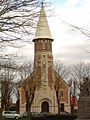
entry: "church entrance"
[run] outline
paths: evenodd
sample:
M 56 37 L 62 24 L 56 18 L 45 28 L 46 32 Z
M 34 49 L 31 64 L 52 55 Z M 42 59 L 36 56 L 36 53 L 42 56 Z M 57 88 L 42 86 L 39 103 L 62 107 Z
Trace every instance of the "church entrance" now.
M 42 112 L 47 112 L 48 114 L 49 110 L 49 103 L 46 101 L 42 102 L 42 106 L 41 104 L 42 108 Z

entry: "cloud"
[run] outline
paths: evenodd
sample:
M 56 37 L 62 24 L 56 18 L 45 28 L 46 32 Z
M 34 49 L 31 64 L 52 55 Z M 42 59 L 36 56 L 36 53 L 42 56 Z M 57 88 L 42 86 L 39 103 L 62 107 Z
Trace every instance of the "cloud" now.
M 67 1 L 64 6 L 67 7 L 76 7 L 80 6 L 83 1 L 84 0 L 67 0 Z
M 72 25 L 75 25 L 81 28 L 83 28 L 89 31 L 90 31 L 90 10 L 89 6 L 90 4 L 90 0 L 68 0 L 63 7 L 61 7 L 59 6 L 54 9 L 56 14 L 54 15 L 57 15 L 53 18 L 50 19 L 54 19 L 49 22 L 49 23 L 51 30 L 52 35 L 55 41 L 54 40 L 53 51 L 54 59 L 60 58 L 68 63 L 72 63 L 81 62 L 79 61 L 83 60 L 87 62 L 90 62 L 90 54 L 83 49 L 90 50 L 90 43 L 88 43 L 88 39 L 90 39 L 84 35 L 79 31 L 76 29 L 75 28 L 72 32 L 72 28 L 68 25 L 62 22 L 61 20 L 63 20 L 68 23 Z M 79 4 L 79 6 L 76 5 Z
M 72 46 L 62 47 L 57 50 L 60 52 L 53 52 L 54 54 L 54 59 L 60 59 L 67 63 L 68 64 L 75 64 L 81 61 L 85 61 L 90 62 L 90 54 L 89 54 L 82 48 L 80 47 L 82 46 L 78 46 L 74 45 L 73 46 L 71 45 Z
M 87 29 L 90 31 L 90 0 L 67 0 L 66 4 L 65 1 L 62 7 L 61 6 L 58 1 L 58 6 L 54 9 L 55 13 L 51 18 L 49 15 L 48 20 L 49 24 L 51 33 L 53 38 L 54 38 L 53 45 L 53 56 L 54 60 L 58 58 L 62 59 L 63 60 L 68 64 L 80 62 L 82 60 L 87 61 L 85 62 L 90 62 L 90 54 L 83 50 L 85 49 L 89 51 L 90 50 L 89 45 L 90 47 L 90 43 L 86 44 L 88 42 L 87 39 L 89 39 L 80 32 L 81 31 L 76 30 L 72 30 L 72 28 L 67 24 L 61 21 L 61 19 L 70 24 Z M 18 53 L 24 56 L 26 56 L 26 58 L 31 59 L 33 60 L 34 52 L 34 45 L 27 45 L 26 47 L 19 49 Z
M 83 2 L 82 7 L 88 9 L 90 8 L 90 0 L 83 0 Z

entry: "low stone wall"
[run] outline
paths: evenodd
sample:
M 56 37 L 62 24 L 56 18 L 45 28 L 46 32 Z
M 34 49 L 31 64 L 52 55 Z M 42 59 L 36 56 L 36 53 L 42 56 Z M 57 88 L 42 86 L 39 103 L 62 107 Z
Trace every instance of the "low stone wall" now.
M 90 97 L 82 97 L 79 99 L 78 106 L 78 120 L 90 120 Z

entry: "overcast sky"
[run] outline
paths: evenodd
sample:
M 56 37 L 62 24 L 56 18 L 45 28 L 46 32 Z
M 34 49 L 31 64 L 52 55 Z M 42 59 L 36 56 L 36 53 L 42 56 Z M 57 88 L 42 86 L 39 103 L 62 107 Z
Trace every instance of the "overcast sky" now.
M 49 17 L 48 16 L 48 21 L 51 33 L 54 40 L 53 43 L 53 56 L 54 60 L 59 59 L 69 64 L 73 63 L 74 64 L 81 61 L 90 62 L 90 53 L 89 53 L 84 50 L 90 50 L 90 45 L 89 38 L 84 35 L 79 31 L 75 29 L 74 29 L 67 24 L 63 22 L 62 21 L 62 20 L 72 25 L 78 26 L 78 27 L 86 29 L 88 31 L 90 31 L 90 0 L 45 0 L 51 3 L 51 6 L 49 7 L 53 8 L 53 12 L 54 12 L 53 16 Z M 33 61 L 34 53 L 34 45 L 32 44 L 33 45 L 28 45 L 22 48 L 20 48 L 19 52 L 21 55 L 28 56 L 28 59 L 32 59 Z M 48 8 L 45 8 L 45 11 L 47 11 L 46 9 Z M 45 13 L 48 14 L 47 12 Z

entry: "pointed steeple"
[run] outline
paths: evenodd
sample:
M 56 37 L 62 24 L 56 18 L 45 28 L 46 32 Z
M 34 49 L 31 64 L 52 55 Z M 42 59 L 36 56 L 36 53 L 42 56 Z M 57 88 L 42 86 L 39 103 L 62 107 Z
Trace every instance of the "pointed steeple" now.
M 43 38 L 52 39 L 52 38 L 49 28 L 46 16 L 44 9 L 43 2 L 42 5 L 39 18 L 37 26 L 34 40 L 41 38 Z

